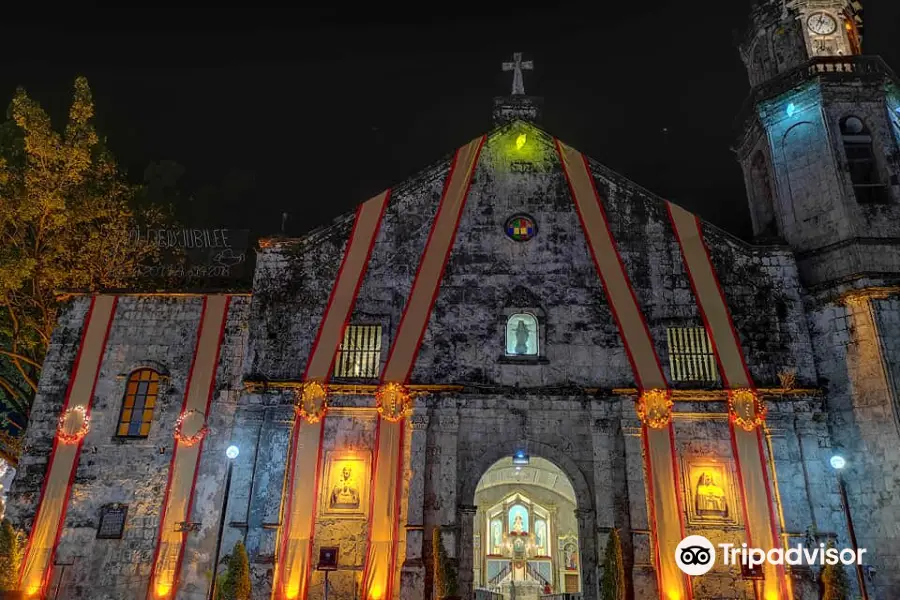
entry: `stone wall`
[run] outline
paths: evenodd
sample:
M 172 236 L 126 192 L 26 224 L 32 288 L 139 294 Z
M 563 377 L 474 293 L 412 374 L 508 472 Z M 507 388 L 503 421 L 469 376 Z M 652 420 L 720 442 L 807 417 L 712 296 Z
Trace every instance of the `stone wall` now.
M 864 299 L 844 304 L 824 301 L 808 314 L 822 384 L 828 387 L 827 405 L 835 453 L 841 453 L 849 462 L 844 474 L 859 545 L 869 551 L 868 560 L 878 569 L 874 585 L 881 597 L 892 597 L 900 586 L 900 578 L 897 574 L 900 561 L 900 532 L 886 524 L 900 522 L 900 504 L 896 500 L 895 490 L 900 486 L 900 457 L 898 453 L 897 388 L 900 360 L 897 348 L 900 337 L 900 304 L 896 298 L 888 299 Z M 818 473 L 827 481 L 831 479 L 825 470 Z
M 159 532 L 159 519 L 172 457 L 174 424 L 180 412 L 195 344 L 202 302 L 202 297 L 156 297 L 124 296 L 119 298 L 94 394 L 91 427 L 85 438 L 75 477 L 51 585 L 67 590 L 67 598 L 115 599 L 145 594 Z M 207 563 L 215 543 L 222 489 L 221 467 L 225 465 L 224 450 L 230 439 L 231 422 L 243 353 L 247 299 L 235 296 L 232 301 L 220 357 L 210 421 L 211 432 L 203 447 L 192 520 L 201 523 L 200 532 L 189 537 L 182 576 L 188 594 L 205 597 Z M 36 507 L 52 439 L 74 359 L 76 345 L 89 298 L 76 298 L 63 312 L 52 344 L 26 440 L 29 446 L 11 495 L 10 516 L 28 532 Z M 146 439 L 115 438 L 127 376 L 141 366 L 154 368 L 167 378 L 157 402 L 150 433 Z M 129 506 L 122 539 L 96 539 L 101 507 L 111 502 Z

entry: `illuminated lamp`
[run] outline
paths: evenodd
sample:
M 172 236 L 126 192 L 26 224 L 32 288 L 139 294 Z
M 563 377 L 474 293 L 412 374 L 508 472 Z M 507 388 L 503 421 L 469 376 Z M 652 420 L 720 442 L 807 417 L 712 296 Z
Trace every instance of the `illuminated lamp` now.
M 788 117 L 792 117 L 795 113 L 796 111 L 796 107 L 794 103 L 790 103 L 787 105 L 786 112 L 788 116 Z
M 518 450 L 513 456 L 512 461 L 513 465 L 526 465 L 530 464 L 530 458 L 528 454 L 523 450 Z
M 839 470 L 845 468 L 846 464 L 846 460 L 841 455 L 835 455 L 830 458 L 830 464 L 834 469 Z
M 156 595 L 160 598 L 164 598 L 168 597 L 171 589 L 171 585 L 166 583 L 159 583 L 156 588 Z
M 515 143 L 516 147 L 517 150 L 521 150 L 524 145 L 526 144 L 527 140 L 527 134 L 523 133 L 518 136 Z

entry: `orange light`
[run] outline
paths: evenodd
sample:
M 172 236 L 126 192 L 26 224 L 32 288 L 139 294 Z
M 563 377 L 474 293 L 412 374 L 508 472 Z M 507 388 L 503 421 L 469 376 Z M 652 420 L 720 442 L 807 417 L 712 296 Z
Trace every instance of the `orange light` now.
M 36 596 L 39 594 L 40 590 L 40 586 L 38 585 L 30 585 L 27 591 L 27 595 L 30 597 Z
M 666 595 L 668 600 L 681 600 L 681 594 L 680 590 L 674 588 L 667 591 Z
M 160 598 L 164 598 L 168 597 L 171 590 L 171 585 L 166 583 L 159 583 L 156 588 L 156 595 Z
M 374 584 L 370 590 L 369 596 L 370 600 L 381 600 L 383 596 L 383 591 L 379 584 Z
M 849 31 L 850 30 L 852 30 L 852 26 L 850 22 L 846 22 L 845 24 L 845 28 Z
M 285 596 L 287 600 L 293 600 L 298 597 L 299 593 L 299 584 L 292 584 L 286 589 Z

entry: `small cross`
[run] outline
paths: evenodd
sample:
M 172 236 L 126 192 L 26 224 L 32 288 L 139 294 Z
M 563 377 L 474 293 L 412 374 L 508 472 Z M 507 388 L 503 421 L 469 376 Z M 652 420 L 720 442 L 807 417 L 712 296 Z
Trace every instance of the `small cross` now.
M 522 70 L 533 70 L 533 61 L 522 61 L 522 53 L 516 52 L 513 56 L 514 62 L 506 62 L 502 63 L 502 71 L 513 71 L 514 75 L 512 85 L 512 95 L 525 95 L 523 75 Z

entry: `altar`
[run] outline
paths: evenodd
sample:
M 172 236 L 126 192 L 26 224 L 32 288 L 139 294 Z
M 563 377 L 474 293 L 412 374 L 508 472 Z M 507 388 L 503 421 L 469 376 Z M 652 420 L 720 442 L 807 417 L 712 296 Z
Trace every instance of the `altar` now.
M 518 466 L 502 461 L 486 472 L 476 493 L 477 510 L 475 520 L 474 552 L 475 560 L 474 582 L 476 587 L 501 594 L 508 600 L 534 600 L 553 593 L 580 592 L 580 570 L 574 494 L 568 481 L 551 462 L 533 459 L 527 466 Z

